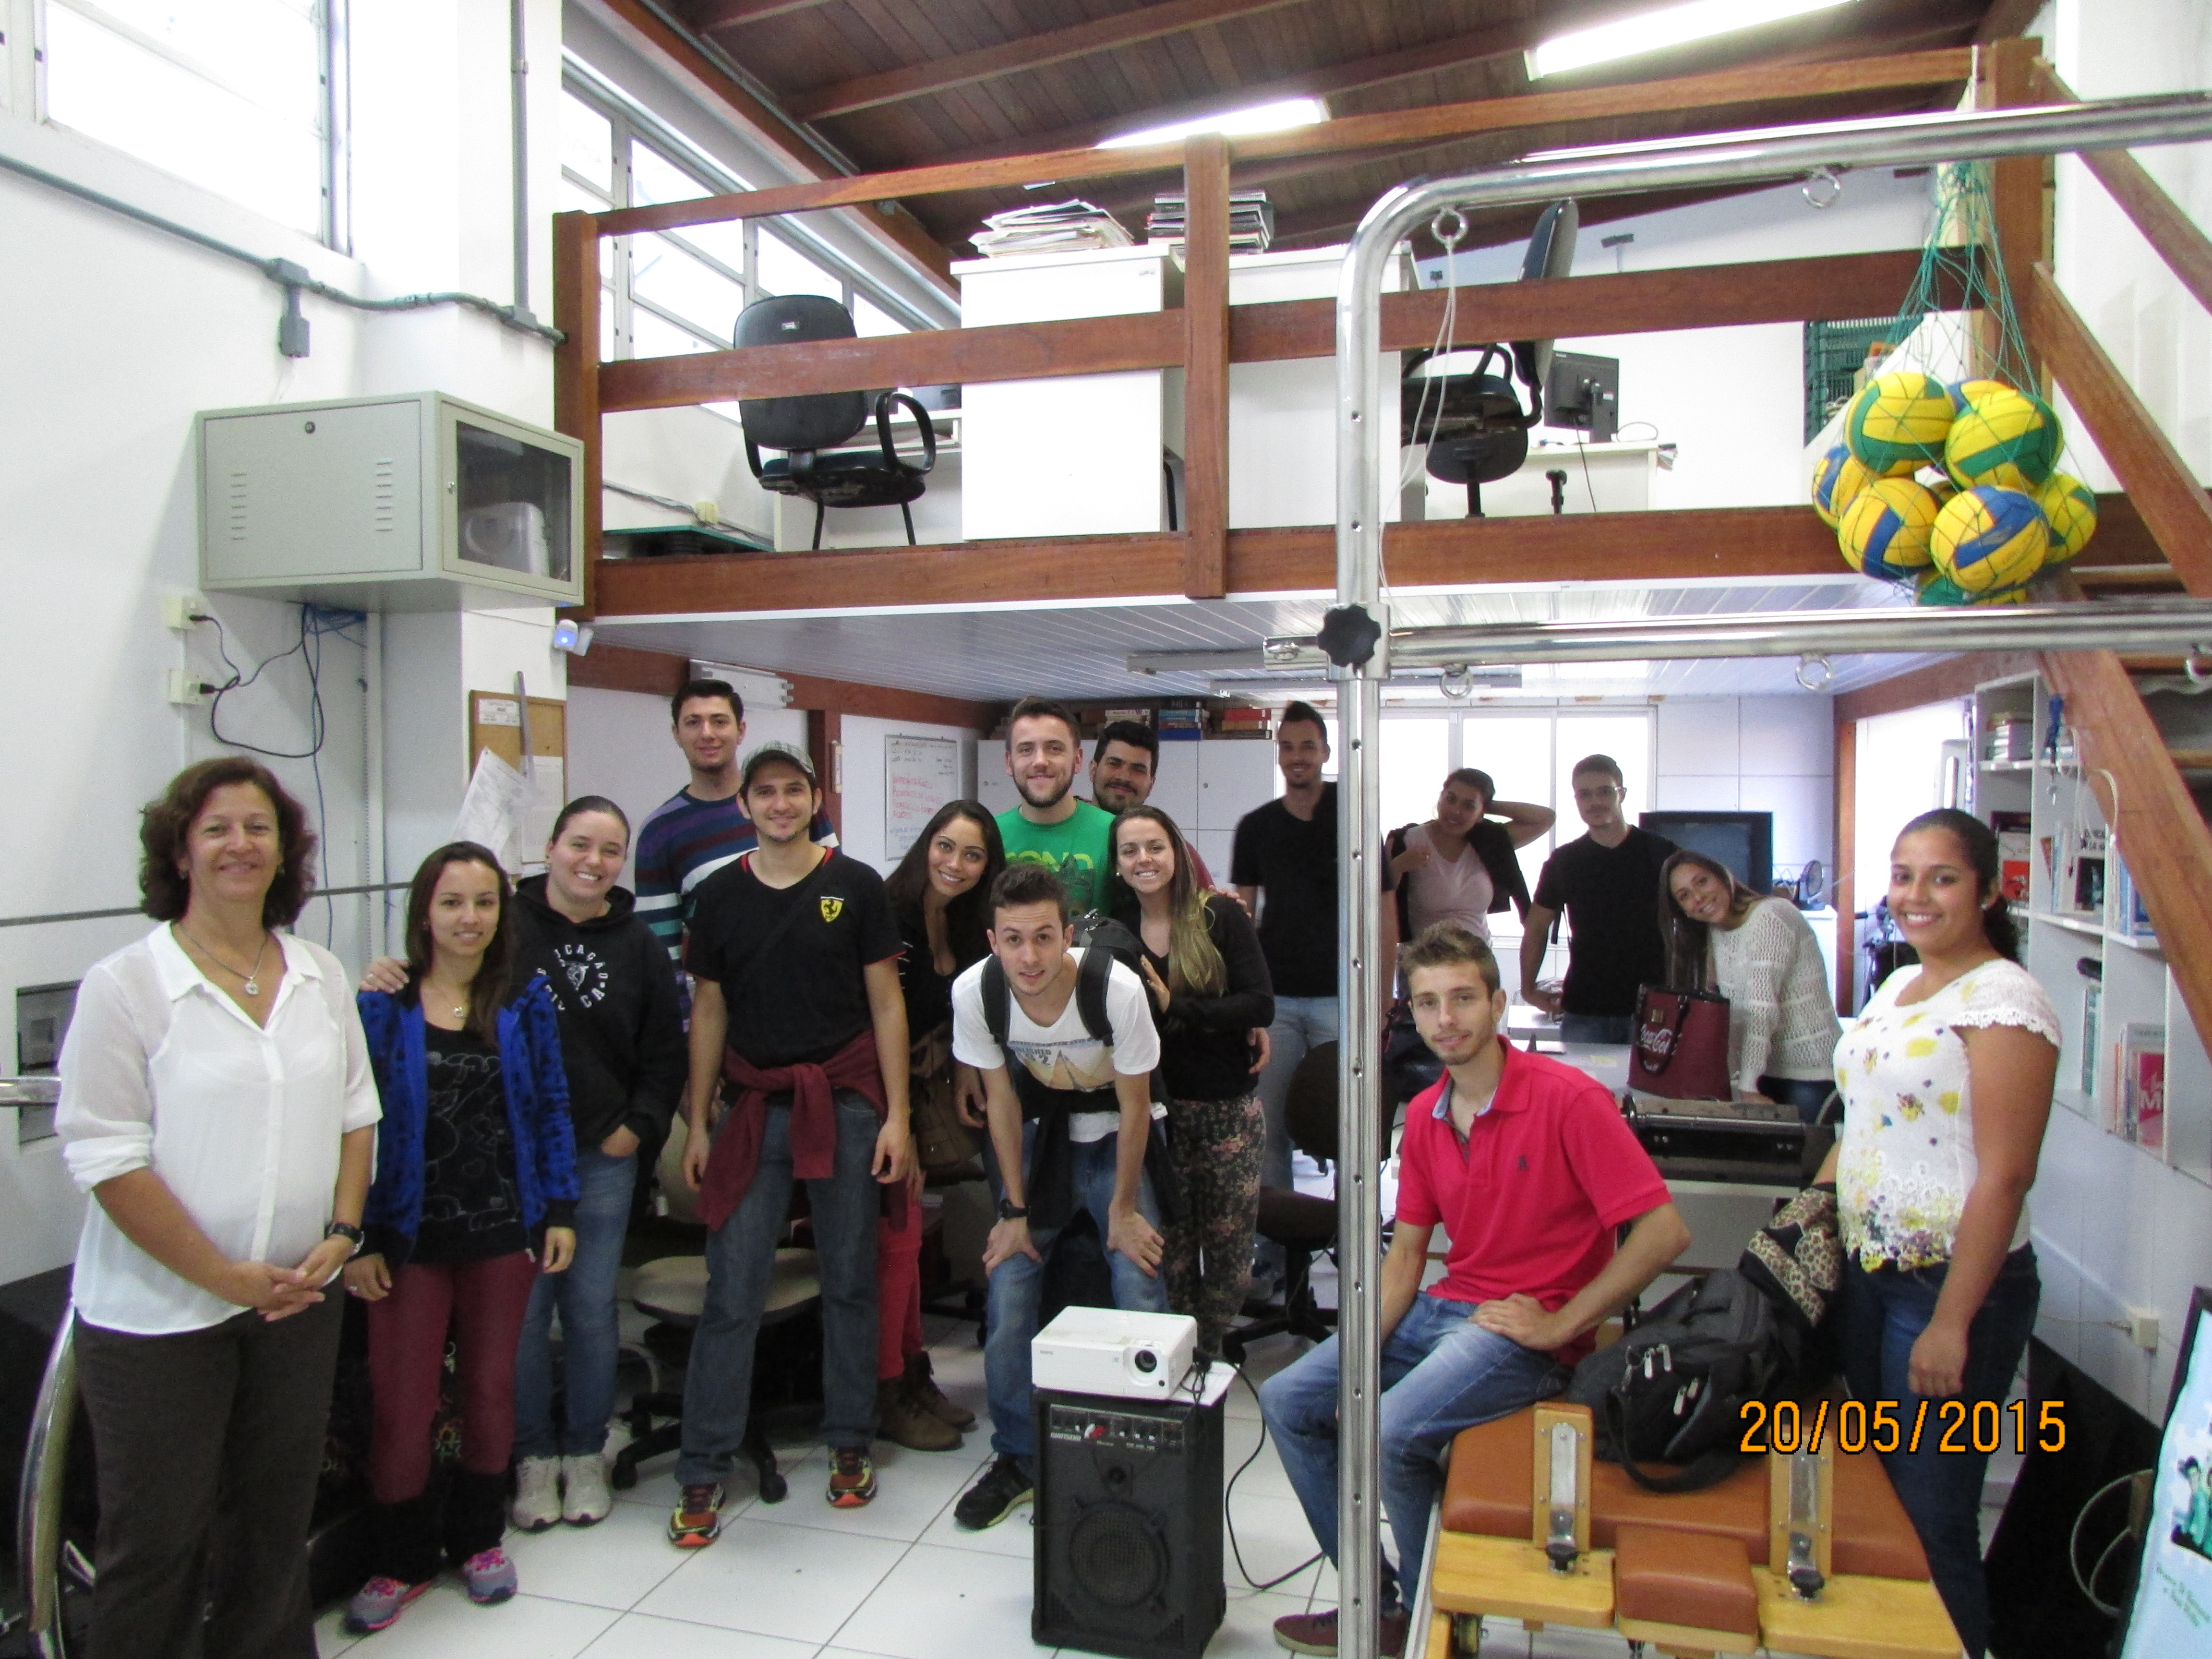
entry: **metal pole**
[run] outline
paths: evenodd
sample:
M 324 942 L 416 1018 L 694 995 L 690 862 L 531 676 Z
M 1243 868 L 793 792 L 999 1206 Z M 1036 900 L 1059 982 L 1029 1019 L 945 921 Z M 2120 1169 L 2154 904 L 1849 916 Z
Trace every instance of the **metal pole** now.
M 1379 301 L 1383 267 L 1395 246 L 1429 217 L 1447 209 L 1492 207 L 1673 187 L 1791 178 L 1850 166 L 1930 164 L 2069 150 L 2118 149 L 2212 137 L 2212 94 L 2191 94 L 2063 106 L 1824 124 L 1539 157 L 1504 168 L 1401 186 L 1380 198 L 1357 231 L 1341 268 L 1337 307 L 1337 604 L 1317 641 L 1335 678 L 1342 679 L 1339 799 L 1341 921 L 1339 1218 L 1340 1291 L 1340 1654 L 1346 1659 L 1376 1659 L 1379 1583 L 1378 1346 L 1371 1301 L 1380 1261 L 1376 1188 L 1380 1137 L 1378 988 L 1381 913 L 1373 865 L 1379 850 L 1379 688 L 1389 674 L 1390 642 L 1382 586 L 1382 456 L 1395 453 L 1396 399 L 1381 385 Z

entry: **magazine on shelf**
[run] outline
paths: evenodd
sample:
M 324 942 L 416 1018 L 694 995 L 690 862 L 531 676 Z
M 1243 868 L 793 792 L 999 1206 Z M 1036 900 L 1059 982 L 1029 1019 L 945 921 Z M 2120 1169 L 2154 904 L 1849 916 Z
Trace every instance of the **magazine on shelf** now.
M 1133 246 L 1133 238 L 1111 216 L 1087 201 L 1073 199 L 1064 202 L 1024 206 L 987 216 L 984 228 L 969 239 L 987 258 L 1031 253 L 1076 252 Z
M 2114 889 L 2111 925 L 2115 932 L 2126 938 L 2138 942 L 2156 943 L 2156 933 L 2141 893 L 2124 860 L 2116 856 L 2112 859 L 2111 878 Z
M 2148 1150 L 2163 1153 L 2165 1143 L 2165 1028 L 2162 1024 L 2127 1024 L 2122 1041 L 2118 1046 L 2118 1109 L 2124 1138 Z
M 2100 1030 L 2102 984 L 2092 981 L 2083 986 L 2081 1040 L 2079 1059 L 2079 1091 L 2086 1102 L 2094 1101 L 2100 1054 Z
M 1993 811 L 1989 817 L 1998 842 L 2001 864 L 2001 889 L 2006 900 L 2026 907 L 2030 899 L 2030 842 L 2031 814 L 2021 811 Z

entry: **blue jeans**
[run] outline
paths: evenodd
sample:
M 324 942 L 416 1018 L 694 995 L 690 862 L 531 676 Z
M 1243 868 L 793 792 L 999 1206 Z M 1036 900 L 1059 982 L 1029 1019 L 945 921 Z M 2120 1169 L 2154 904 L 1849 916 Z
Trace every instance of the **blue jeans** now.
M 994 1454 L 1018 1458 L 1033 1474 L 1035 1446 L 1030 1407 L 1031 1378 L 1030 1345 L 1036 1333 L 1044 1270 L 1043 1262 L 1018 1253 L 999 1265 L 989 1276 L 987 1311 L 986 1378 Z M 1109 1237 L 1109 1209 L 1115 1185 L 1119 1132 L 1092 1142 L 1072 1144 L 1069 1149 L 1073 1203 L 1091 1212 L 1103 1242 Z M 1117 1250 L 1107 1250 L 1115 1307 L 1126 1310 L 1166 1314 L 1169 1309 L 1164 1276 L 1151 1274 Z M 1148 1175 L 1140 1178 L 1136 1207 L 1155 1228 L 1160 1227 L 1160 1212 Z M 1030 1239 L 1040 1257 L 1048 1258 L 1060 1228 L 1031 1229 Z M 1027 1167 L 1037 1126 L 1033 1119 L 1024 1127 L 1023 1157 Z
M 1383 1505 L 1398 1551 L 1401 1572 L 1418 1573 L 1425 1547 L 1430 1512 L 1443 1486 L 1441 1459 L 1459 1431 L 1513 1413 L 1560 1391 L 1569 1374 L 1550 1354 L 1529 1349 L 1473 1322 L 1474 1305 L 1423 1293 L 1385 1342 L 1381 1358 L 1380 1462 Z M 1340 1357 L 1337 1337 L 1332 1336 L 1261 1386 L 1260 1397 L 1265 1421 L 1316 1540 L 1334 1564 L 1339 1554 L 1338 1516 Z M 1382 1566 L 1382 1604 L 1386 1610 L 1398 1602 L 1398 1577 L 1386 1559 Z
M 636 1155 L 611 1158 L 593 1146 L 575 1154 L 580 1193 L 574 1216 L 575 1253 L 567 1271 L 537 1276 L 523 1323 L 516 1360 L 514 1455 L 518 1458 L 592 1455 L 603 1449 L 613 1407 L 619 1340 L 615 1289 L 635 1186 Z M 553 1421 L 551 1330 L 556 1309 L 562 1336 L 563 1425 Z
M 1626 1045 L 1632 1041 L 1633 1015 L 1601 1016 L 1563 1012 L 1560 1017 L 1561 1041 L 1568 1043 L 1596 1045 Z
M 776 1247 L 787 1225 L 793 1175 L 789 1142 L 790 1106 L 779 1103 L 767 1110 L 758 1167 L 738 1208 L 708 1239 L 708 1285 L 704 1311 L 694 1337 L 684 1391 L 682 1449 L 675 1473 L 681 1486 L 723 1482 L 744 1438 L 750 1407 L 755 1345 L 770 1284 Z M 824 1404 L 820 1437 L 832 1449 L 867 1449 L 876 1426 L 878 1314 L 876 1263 L 879 1188 L 871 1174 L 878 1126 L 874 1109 L 857 1091 L 836 1091 L 836 1139 L 833 1175 L 807 1182 L 820 1280 Z
M 1275 1015 L 1269 1030 L 1270 1055 L 1256 1085 L 1267 1128 L 1261 1169 L 1262 1188 L 1291 1189 L 1293 1148 L 1286 1121 L 1286 1105 L 1291 1079 L 1301 1061 L 1312 1048 L 1340 1040 L 1339 1000 L 1335 997 L 1278 997 L 1274 1000 Z M 1284 1249 L 1279 1244 L 1262 1241 L 1255 1256 L 1262 1276 L 1280 1279 L 1285 1267 Z
M 1986 1647 L 1990 1620 L 1978 1526 L 1986 1456 L 1972 1452 L 1969 1433 L 1954 1437 L 1968 1444 L 1965 1452 L 1939 1450 L 1940 1421 L 1932 1408 L 1917 1454 L 1903 1449 L 1883 1455 L 1884 1467 L 1927 1554 L 1932 1577 L 1966 1652 L 1978 1659 Z M 1942 1266 L 1914 1271 L 1868 1271 L 1854 1258 L 1846 1261 L 1840 1305 L 1844 1368 L 1854 1397 L 1868 1402 L 1897 1401 L 1899 1418 L 1909 1433 L 1921 1404 L 1908 1382 L 1910 1350 L 1931 1320 L 1948 1269 Z M 1961 1400 L 2004 1401 L 2035 1323 L 2040 1283 L 2032 1244 L 2009 1254 L 1970 1326 Z

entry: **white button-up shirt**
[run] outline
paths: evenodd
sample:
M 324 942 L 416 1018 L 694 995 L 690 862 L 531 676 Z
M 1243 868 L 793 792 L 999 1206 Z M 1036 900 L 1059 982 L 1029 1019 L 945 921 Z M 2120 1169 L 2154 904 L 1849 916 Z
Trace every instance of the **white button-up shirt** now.
M 327 951 L 293 935 L 278 934 L 286 969 L 263 1027 L 201 973 L 164 925 L 94 965 L 83 978 L 60 1060 L 61 1095 L 56 1121 L 72 1177 L 85 1192 L 134 1170 L 152 1167 L 225 1257 L 295 1267 L 321 1241 L 331 1218 L 343 1134 L 377 1122 L 381 1111 L 353 994 L 339 961 Z M 240 1310 L 179 1277 L 131 1242 L 96 1200 L 88 1207 L 74 1274 L 74 1304 L 91 1324 L 139 1335 L 203 1329 L 234 1316 Z

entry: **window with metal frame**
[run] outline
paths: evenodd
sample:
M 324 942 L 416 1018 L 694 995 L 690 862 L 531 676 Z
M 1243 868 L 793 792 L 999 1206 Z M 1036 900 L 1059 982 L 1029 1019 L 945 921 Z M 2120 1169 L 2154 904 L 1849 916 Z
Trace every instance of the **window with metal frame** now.
M 347 245 L 341 194 L 342 76 L 337 69 L 344 0 L 225 0 L 220 4 L 177 5 L 171 0 L 46 0 L 41 20 L 41 110 L 45 119 L 123 152 L 340 249 Z

